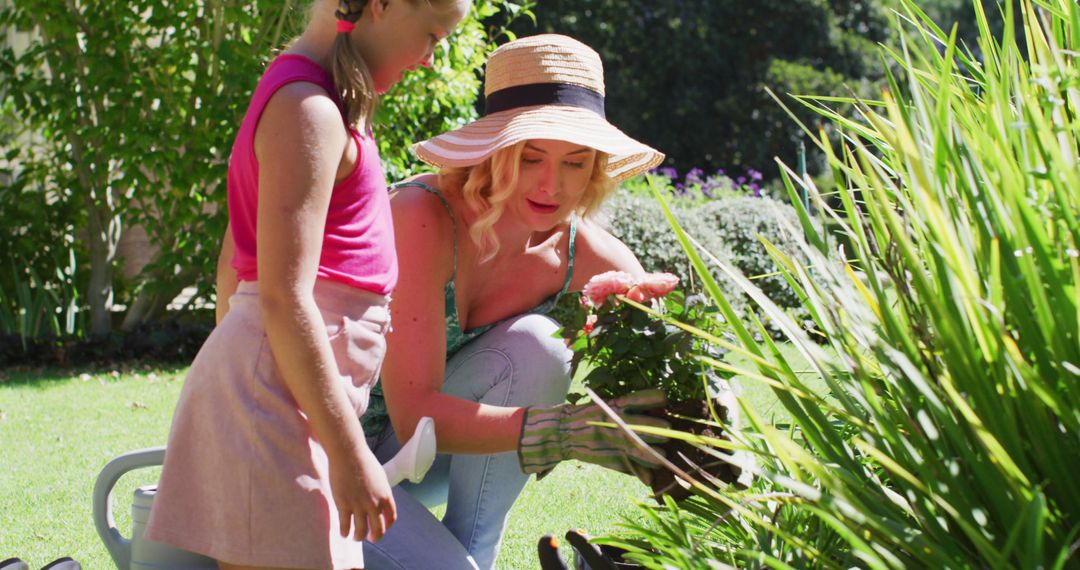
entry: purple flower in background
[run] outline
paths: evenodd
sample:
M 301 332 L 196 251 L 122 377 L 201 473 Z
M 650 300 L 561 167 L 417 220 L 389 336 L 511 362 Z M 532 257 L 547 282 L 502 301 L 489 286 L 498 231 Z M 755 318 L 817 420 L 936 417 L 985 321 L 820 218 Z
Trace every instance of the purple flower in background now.
M 669 167 L 662 167 L 653 171 L 660 175 L 675 181 L 678 177 L 678 172 L 675 168 Z
M 656 167 L 650 173 L 667 178 L 671 183 L 670 189 L 675 195 L 685 197 L 692 193 L 698 193 L 706 199 L 715 199 L 732 192 L 757 197 L 764 196 L 761 183 L 764 177 L 762 172 L 752 168 L 747 168 L 745 175 L 736 177 L 728 176 L 724 169 L 719 168 L 707 175 L 703 169 L 695 167 L 686 172 L 685 177 L 680 179 L 678 170 L 673 167 Z

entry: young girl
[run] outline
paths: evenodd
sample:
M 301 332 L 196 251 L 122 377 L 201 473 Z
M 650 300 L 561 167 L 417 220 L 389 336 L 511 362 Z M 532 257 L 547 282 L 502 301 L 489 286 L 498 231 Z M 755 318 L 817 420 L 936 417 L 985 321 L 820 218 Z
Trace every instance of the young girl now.
M 236 247 L 230 263 L 239 281 L 235 296 L 219 290 L 219 304 L 229 298 L 230 308 L 193 362 L 175 414 L 160 486 L 145 537 L 213 557 L 221 568 L 362 568 L 362 539 L 378 540 L 396 519 L 395 505 L 382 467 L 367 446 L 356 416 L 364 411 L 385 350 L 384 335 L 389 327 L 388 296 L 396 284 L 398 272 L 386 184 L 369 124 L 377 96 L 399 81 L 405 71 L 430 64 L 435 46 L 460 22 L 469 8 L 466 0 L 316 0 L 307 30 L 264 72 L 233 145 L 228 178 L 230 239 Z

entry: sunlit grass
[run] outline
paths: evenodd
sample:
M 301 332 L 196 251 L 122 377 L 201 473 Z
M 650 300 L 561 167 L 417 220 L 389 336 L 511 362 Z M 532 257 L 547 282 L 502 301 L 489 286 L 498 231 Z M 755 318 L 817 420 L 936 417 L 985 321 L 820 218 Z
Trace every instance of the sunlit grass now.
M 127 371 L 46 371 L 6 372 L 0 379 L 0 520 L 0 557 L 19 556 L 36 569 L 61 556 L 72 556 L 88 569 L 108 569 L 113 564 L 94 529 L 91 518 L 91 492 L 98 473 L 109 460 L 131 450 L 164 445 L 186 368 L 154 369 Z M 536 543 L 545 532 L 560 536 L 572 528 L 582 528 L 596 535 L 614 531 L 625 517 L 641 518 L 635 503 L 647 499 L 650 490 L 632 477 L 586 464 L 571 462 L 559 466 L 548 478 L 529 483 L 511 513 L 498 568 L 536 568 Z M 146 468 L 125 474 L 114 490 L 113 511 L 122 534 L 130 537 L 130 499 L 136 486 L 155 484 L 161 468 Z M 765 410 L 776 411 L 781 418 L 786 417 L 768 392 L 748 384 L 746 393 Z

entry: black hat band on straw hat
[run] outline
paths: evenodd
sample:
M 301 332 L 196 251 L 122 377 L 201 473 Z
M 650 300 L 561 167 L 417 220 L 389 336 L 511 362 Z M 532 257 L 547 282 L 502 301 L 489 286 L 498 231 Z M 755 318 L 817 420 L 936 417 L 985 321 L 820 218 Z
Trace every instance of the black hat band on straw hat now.
M 485 115 L 490 115 L 498 112 L 516 108 L 541 105 L 565 105 L 583 108 L 593 111 L 602 118 L 606 118 L 604 104 L 604 96 L 594 90 L 577 85 L 564 83 L 539 83 L 514 86 L 502 89 L 485 96 Z

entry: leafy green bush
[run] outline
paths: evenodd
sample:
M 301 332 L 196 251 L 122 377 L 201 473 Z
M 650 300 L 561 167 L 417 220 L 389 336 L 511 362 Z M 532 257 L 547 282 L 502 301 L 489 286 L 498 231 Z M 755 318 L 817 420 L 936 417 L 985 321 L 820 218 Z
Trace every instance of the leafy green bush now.
M 591 368 L 583 379 L 584 385 L 606 400 L 623 396 L 638 390 L 660 388 L 666 393 L 670 402 L 704 400 L 708 386 L 718 386 L 723 375 L 696 360 L 693 356 L 703 354 L 718 358 L 723 354 L 722 350 L 688 331 L 654 318 L 629 304 L 616 301 L 613 294 L 611 299 L 587 314 L 595 320 L 586 321 L 586 311 L 578 311 L 571 322 L 564 323 L 563 335 L 574 350 L 572 367 L 574 374 L 583 361 Z M 703 294 L 687 295 L 684 291 L 676 290 L 652 302 L 668 317 L 677 321 L 707 330 L 715 330 L 717 310 Z M 584 395 L 571 393 L 567 398 L 572 404 Z
M 800 300 L 786 280 L 777 270 L 775 262 L 762 241 L 766 241 L 784 254 L 799 260 L 805 260 L 799 245 L 804 241 L 799 220 L 794 208 L 785 203 L 765 197 L 738 196 L 707 202 L 699 208 L 698 213 L 713 229 L 714 239 L 725 245 L 735 266 L 748 277 L 776 304 L 788 308 L 801 306 Z
M 837 263 L 835 244 L 798 210 L 807 237 L 806 264 L 772 250 L 777 266 L 794 283 L 835 357 L 810 341 L 776 304 L 729 265 L 723 267 L 753 299 L 751 321 L 738 321 L 721 287 L 707 283 L 739 344 L 752 363 L 745 368 L 716 360 L 715 367 L 769 384 L 792 418 L 793 426 L 777 430 L 744 404 L 742 416 L 752 424 L 741 438 L 761 459 L 755 486 L 747 493 L 690 476 L 701 495 L 691 504 L 654 506 L 627 545 L 647 568 L 713 568 L 717 560 L 736 567 L 907 568 L 1076 568 L 1080 562 L 1080 489 L 1075 482 L 1080 463 L 1080 203 L 1080 6 L 1073 0 L 1022 0 L 1022 14 L 1006 13 L 1003 37 L 994 37 L 980 1 L 973 2 L 980 25 L 980 59 L 961 49 L 910 0 L 901 0 L 904 49 L 890 54 L 900 68 L 879 101 L 856 101 L 865 117 L 855 122 L 829 110 L 830 99 L 803 98 L 845 136 L 843 146 L 835 149 L 823 135 L 818 142 L 834 171 L 836 184 L 825 192 L 786 173 L 789 193 L 805 183 L 817 210 L 847 234 L 847 258 Z M 771 339 L 757 341 L 758 313 L 772 317 L 830 388 L 829 398 L 810 389 Z M 704 282 L 710 273 L 700 259 L 693 260 Z M 832 209 L 823 196 L 838 195 L 842 205 Z M 1023 37 L 1012 35 L 1014 18 L 1022 23 Z
M 197 286 L 200 301 L 213 296 L 215 263 L 226 222 L 225 187 L 228 153 L 255 84 L 271 57 L 305 25 L 308 2 L 175 0 L 102 0 L 58 5 L 44 0 L 0 2 L 0 175 L 0 217 L 6 222 L 0 233 L 0 268 L 16 264 L 15 274 L 0 273 L 0 291 L 10 291 L 33 272 L 49 287 L 78 290 L 77 308 L 91 336 L 107 336 L 113 326 L 113 310 L 126 305 L 122 327 L 126 332 L 161 316 L 167 305 L 184 287 Z M 374 127 L 388 176 L 397 180 L 417 167 L 407 145 L 474 119 L 479 82 L 476 74 L 505 25 L 529 12 L 525 3 L 508 0 L 474 1 L 472 11 L 451 40 L 438 48 L 432 69 L 418 69 L 384 97 Z M 137 225 L 145 229 L 155 255 L 134 279 L 122 278 L 117 246 L 124 231 Z M 490 27 L 483 21 L 497 15 L 503 24 Z M 78 264 L 67 265 L 68 251 L 74 251 Z M 9 293 L 1 307 L 18 302 Z
M 672 273 L 679 277 L 682 285 L 690 290 L 700 290 L 700 286 L 687 257 L 676 237 L 669 229 L 663 213 L 658 203 L 651 197 L 621 191 L 607 201 L 601 212 L 602 220 L 606 223 L 608 231 L 625 243 L 634 253 L 647 271 Z M 730 245 L 720 241 L 710 219 L 704 215 L 701 210 L 690 205 L 676 205 L 675 214 L 688 233 L 701 242 L 706 250 L 723 259 L 730 259 Z M 718 271 L 713 275 L 723 283 L 724 290 L 734 295 L 737 290 L 733 283 Z
M 782 275 L 778 273 L 762 239 L 786 254 L 799 259 L 804 258 L 799 249 L 802 232 L 795 210 L 789 205 L 766 197 L 757 198 L 733 193 L 711 200 L 699 201 L 694 194 L 684 200 L 672 187 L 665 177 L 650 177 L 675 198 L 673 208 L 675 216 L 688 234 L 700 243 L 703 249 L 719 259 L 733 263 L 743 274 L 755 281 L 772 300 L 783 307 L 794 308 L 800 305 L 799 299 Z M 610 232 L 621 240 L 633 251 L 647 271 L 665 271 L 675 274 L 693 289 L 699 290 L 691 265 L 676 236 L 668 228 L 661 207 L 653 198 L 639 195 L 639 191 L 619 191 L 603 209 Z M 743 298 L 738 288 L 718 266 L 713 266 L 712 275 L 733 300 Z
M 10 113 L 2 127 L 23 142 L 4 157 L 13 164 L 12 189 L 24 206 L 2 201 L 5 231 L 31 249 L 65 246 L 74 240 L 80 267 L 86 268 L 79 306 L 88 309 L 89 334 L 105 336 L 111 329 L 114 302 L 142 308 L 135 295 L 174 294 L 203 275 L 204 291 L 212 279 L 215 255 L 225 226 L 224 210 L 210 204 L 223 204 L 226 161 L 235 127 L 268 56 L 303 13 L 282 2 L 220 2 L 211 9 L 196 0 L 164 3 L 144 0 L 72 3 L 58 10 L 53 2 L 25 0 L 0 6 L 0 23 L 5 37 L 22 31 L 30 39 L 24 50 L 4 41 L 0 56 L 7 64 L 0 67 L 0 98 Z M 117 244 L 124 228 L 142 224 L 159 253 L 137 282 L 126 284 L 117 271 Z M 48 279 L 55 271 L 37 266 L 38 274 Z M 60 240 L 36 241 L 61 231 Z
M 535 8 L 537 25 L 521 20 L 513 29 L 521 35 L 543 32 L 565 33 L 584 41 L 599 52 L 607 70 L 607 114 L 623 130 L 668 153 L 667 165 L 684 170 L 697 166 L 710 170 L 723 166 L 737 169 L 758 168 L 771 180 L 779 176 L 772 158 L 794 159 L 803 133 L 767 96 L 766 87 L 780 94 L 812 92 L 843 96 L 855 89 L 860 94 L 884 76 L 875 44 L 888 40 L 889 0 L 544 0 Z M 808 122 L 816 119 L 811 111 L 799 110 L 801 118 Z M 823 166 L 822 160 L 811 160 L 812 172 Z
M 650 273 L 636 277 L 624 272 L 611 271 L 592 277 L 582 292 L 584 309 L 564 326 L 562 335 L 574 352 L 571 371 L 575 376 L 580 363 L 587 363 L 588 369 L 582 381 L 590 396 L 604 400 L 618 399 L 638 390 L 659 389 L 667 396 L 667 405 L 648 414 L 666 420 L 668 429 L 684 430 L 709 440 L 730 442 L 731 438 L 720 426 L 724 423 L 737 423 L 737 402 L 728 380 L 732 375 L 706 364 L 723 356 L 718 308 L 702 293 L 689 294 L 678 288 L 678 279 L 669 273 Z M 743 476 L 742 470 L 726 462 L 717 462 L 711 453 L 677 438 L 659 443 L 664 455 L 680 469 L 689 470 L 726 482 L 736 482 Z M 682 501 L 690 495 L 667 468 L 653 468 L 648 479 L 654 495 Z M 572 393 L 566 399 L 575 403 L 585 395 Z

